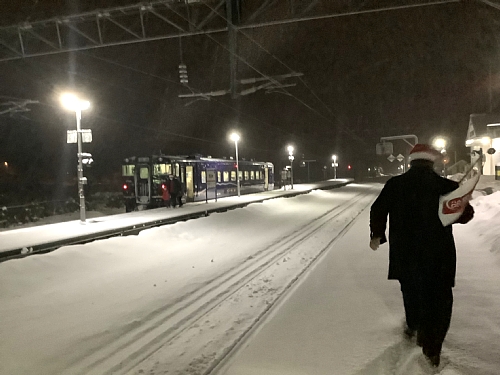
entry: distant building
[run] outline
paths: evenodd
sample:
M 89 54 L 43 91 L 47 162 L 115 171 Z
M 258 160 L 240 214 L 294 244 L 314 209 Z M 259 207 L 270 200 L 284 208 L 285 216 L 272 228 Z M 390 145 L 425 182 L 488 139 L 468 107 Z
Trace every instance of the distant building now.
M 473 151 L 478 151 L 482 150 L 484 160 L 483 173 L 485 175 L 495 175 L 496 173 L 500 173 L 500 114 L 471 114 L 470 117 L 465 145 L 471 148 L 471 160 L 476 158 Z M 492 148 L 497 151 L 493 154 L 489 154 L 487 151 Z M 497 172 L 495 172 L 495 166 L 497 166 Z

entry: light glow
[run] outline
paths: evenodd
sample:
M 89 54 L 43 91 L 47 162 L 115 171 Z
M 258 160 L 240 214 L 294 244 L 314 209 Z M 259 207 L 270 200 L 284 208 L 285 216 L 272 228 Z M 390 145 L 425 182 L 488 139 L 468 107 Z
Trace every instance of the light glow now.
M 491 141 L 491 138 L 489 137 L 484 137 L 481 139 L 481 143 L 484 145 L 488 145 Z
M 446 147 L 446 143 L 447 143 L 445 139 L 440 137 L 438 137 L 433 141 L 433 145 L 437 148 L 440 149 L 444 149 Z
M 234 133 L 231 133 L 230 138 L 232 141 L 237 142 L 241 139 L 240 138 L 239 134 L 236 133 L 236 132 L 232 132 Z
M 289 155 L 292 155 L 294 151 L 294 147 L 290 145 L 286 147 L 288 148 L 287 149 L 289 153 Z
M 61 95 L 60 100 L 63 107 L 69 110 L 75 111 L 80 111 L 88 109 L 90 106 L 90 102 L 86 100 L 82 100 L 78 98 L 75 94 L 67 93 Z

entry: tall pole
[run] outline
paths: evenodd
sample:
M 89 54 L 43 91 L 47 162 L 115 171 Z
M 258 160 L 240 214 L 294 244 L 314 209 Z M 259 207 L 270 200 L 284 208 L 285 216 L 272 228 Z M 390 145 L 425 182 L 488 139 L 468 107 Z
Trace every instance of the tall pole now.
M 291 189 L 293 189 L 293 165 L 294 155 L 293 157 L 294 147 L 290 145 L 287 148 L 289 155 L 288 157 L 290 162 L 290 175 Z
M 237 177 L 237 193 L 239 198 L 240 196 L 240 185 L 239 170 L 239 166 L 238 149 L 238 142 L 239 141 L 235 140 L 236 159 Z
M 230 88 L 231 96 L 234 100 L 237 96 L 237 66 L 238 62 L 237 57 L 237 32 L 236 26 L 239 22 L 239 0 L 226 0 L 226 15 L 228 31 L 228 45 L 229 49 L 230 71 Z
M 84 193 L 83 176 L 82 150 L 82 143 L 81 120 L 81 109 L 75 109 L 76 116 L 77 128 L 78 159 L 78 167 L 77 171 L 79 195 L 80 203 L 80 219 L 82 223 L 86 223 L 85 199 Z
M 336 181 L 337 177 L 337 172 L 336 174 L 337 166 L 337 157 L 338 156 L 334 155 L 332 157 L 333 162 L 332 164 L 334 168 L 334 178 Z

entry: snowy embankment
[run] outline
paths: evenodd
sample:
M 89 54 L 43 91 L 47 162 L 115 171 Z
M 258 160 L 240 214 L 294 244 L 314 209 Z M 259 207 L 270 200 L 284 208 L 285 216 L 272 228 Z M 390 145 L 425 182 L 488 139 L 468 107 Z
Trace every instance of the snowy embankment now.
M 500 371 L 500 280 L 500 253 L 497 246 L 500 241 L 500 192 L 485 196 L 480 192 L 472 202 L 476 211 L 475 219 L 468 224 L 454 226 L 458 260 L 454 308 L 451 326 L 443 347 L 442 364 L 438 369 L 430 368 L 417 344 L 404 340 L 402 333 L 404 315 L 399 283 L 387 280 L 387 244 L 374 253 L 368 247 L 368 212 L 364 212 L 350 229 L 301 279 L 233 354 L 218 368 L 217 375 L 303 374 L 367 375 L 498 375 Z
M 0 333 L 0 374 L 88 374 L 160 372 L 201 374 L 215 364 L 314 260 L 371 201 L 370 186 L 353 186 L 329 192 L 317 191 L 293 198 L 272 200 L 208 217 L 144 231 L 137 236 L 109 239 L 82 245 L 64 247 L 51 253 L 0 263 Z
M 234 374 L 344 374 L 348 375 L 425 374 L 420 366 L 421 355 L 418 348 L 407 346 L 401 340 L 402 302 L 397 282 L 387 281 L 387 246 L 373 253 L 368 247 L 368 207 L 381 187 L 353 185 L 336 190 L 321 191 L 286 199 L 276 199 L 199 219 L 147 230 L 138 235 L 61 248 L 53 253 L 0 263 L 0 374 L 18 375 L 57 374 L 208 374 L 236 343 L 260 343 L 253 335 L 253 326 L 273 327 L 269 319 L 279 318 L 272 335 L 265 338 L 258 356 L 250 357 L 247 368 Z M 452 324 L 444 346 L 442 375 L 498 375 L 500 367 L 500 253 L 496 244 L 500 242 L 500 192 L 486 196 L 476 196 L 472 203 L 476 210 L 475 219 L 469 224 L 455 226 L 458 257 L 457 283 Z M 299 286 L 307 286 L 304 293 L 299 293 Z M 288 309 L 284 301 L 293 301 Z

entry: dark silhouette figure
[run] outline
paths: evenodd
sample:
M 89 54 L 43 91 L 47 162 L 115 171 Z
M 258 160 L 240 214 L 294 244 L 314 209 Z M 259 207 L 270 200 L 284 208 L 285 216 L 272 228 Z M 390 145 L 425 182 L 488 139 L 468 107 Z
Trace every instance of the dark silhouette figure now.
M 388 278 L 399 280 L 403 297 L 406 320 L 405 335 L 410 338 L 417 334 L 417 344 L 422 346 L 424 355 L 433 366 L 439 366 L 442 345 L 450 325 L 453 301 L 452 287 L 454 286 L 456 267 L 456 252 L 451 225 L 444 227 L 438 217 L 439 197 L 458 188 L 458 183 L 439 176 L 433 169 L 434 162 L 440 158 L 441 154 L 429 146 L 417 144 L 410 153 L 411 167 L 406 173 L 392 178 L 387 182 L 371 208 L 370 217 L 371 240 L 370 247 L 374 250 L 387 241 L 385 235 L 387 216 L 389 216 L 389 271 Z M 468 203 L 457 223 L 466 223 L 472 219 L 475 210 Z

